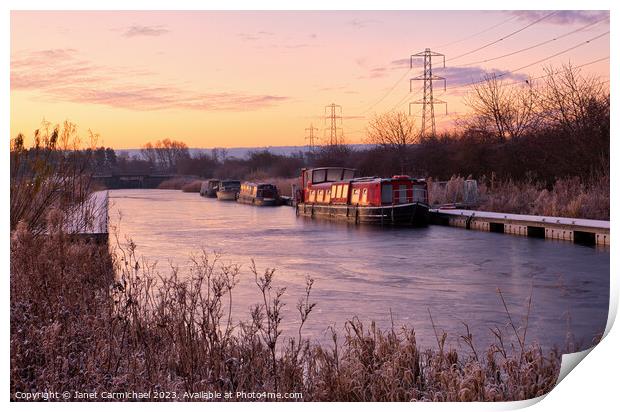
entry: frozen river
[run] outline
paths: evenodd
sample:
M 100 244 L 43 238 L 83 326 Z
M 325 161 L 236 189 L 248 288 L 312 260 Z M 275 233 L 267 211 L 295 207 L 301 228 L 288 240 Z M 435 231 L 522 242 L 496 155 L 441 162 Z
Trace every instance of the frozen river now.
M 568 335 L 583 347 L 590 346 L 593 337 L 603 332 L 606 323 L 609 299 L 610 256 L 608 249 L 581 246 L 569 243 L 436 226 L 419 229 L 360 227 L 339 223 L 317 221 L 295 216 L 294 209 L 287 207 L 261 208 L 203 198 L 197 194 L 166 190 L 110 190 L 111 224 L 118 224 L 119 211 L 122 216 L 119 227 L 120 239 L 131 238 L 138 246 L 138 255 L 157 264 L 158 271 L 164 275 L 170 270 L 170 261 L 184 270 L 191 255 L 196 255 L 201 249 L 222 254 L 223 261 L 242 264 L 241 281 L 234 291 L 234 319 L 247 319 L 250 306 L 260 302 L 260 295 L 249 268 L 252 258 L 260 271 L 267 267 L 276 267 L 276 286 L 286 287 L 284 319 L 285 333 L 296 332 L 299 316 L 294 306 L 303 294 L 305 276 L 310 275 L 315 281 L 311 300 L 318 303 L 305 328 L 305 335 L 315 340 L 326 341 L 329 325 L 341 329 L 346 321 L 356 316 L 363 321 L 375 320 L 380 327 L 407 325 L 415 328 L 418 341 L 427 346 L 436 346 L 435 337 L 429 315 L 429 309 L 437 329 L 447 331 L 451 346 L 463 345 L 458 338 L 465 330 L 462 321 L 468 324 L 477 347 L 484 348 L 492 341 L 491 327 L 505 328 L 507 317 L 497 290 L 501 289 L 514 321 L 522 323 L 531 293 L 532 303 L 527 336 L 529 341 L 536 340 L 546 347 L 554 345 L 564 347 Z

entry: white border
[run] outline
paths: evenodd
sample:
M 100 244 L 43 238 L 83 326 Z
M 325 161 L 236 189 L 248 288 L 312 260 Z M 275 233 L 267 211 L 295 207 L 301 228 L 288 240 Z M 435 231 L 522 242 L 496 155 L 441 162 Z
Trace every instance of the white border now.
M 6 11 L 2 16 L 2 62 L 4 69 L 1 91 L 6 103 L 1 111 L 0 124 L 4 125 L 5 135 L 10 134 L 10 58 L 10 10 L 76 9 L 81 10 L 189 10 L 202 9 L 225 10 L 250 9 L 276 10 L 280 9 L 297 10 L 400 10 L 404 9 L 423 10 L 487 10 L 534 9 L 557 10 L 612 9 L 611 25 L 615 26 L 616 2 L 596 0 L 582 1 L 571 0 L 560 2 L 547 0 L 491 1 L 471 0 L 465 3 L 457 0 L 445 0 L 441 2 L 415 2 L 403 0 L 360 0 L 349 2 L 340 0 L 290 1 L 264 0 L 259 3 L 239 0 L 200 2 L 189 0 L 166 1 L 160 0 L 143 1 L 113 0 L 102 2 L 86 2 L 73 0 L 41 1 L 21 1 L 10 0 L 3 2 Z M 618 283 L 612 275 L 610 314 L 607 327 L 608 334 L 601 344 L 588 355 L 588 360 L 582 363 L 548 395 L 543 402 L 530 401 L 507 404 L 391 404 L 380 405 L 395 410 L 409 410 L 413 407 L 425 410 L 491 410 L 520 408 L 536 403 L 531 409 L 540 411 L 553 409 L 572 410 L 598 409 L 605 410 L 615 403 L 617 387 L 615 383 L 619 343 L 617 327 L 609 331 L 617 312 L 618 292 Z M 2 313 L 3 327 L 2 333 L 4 398 L 8 403 L 9 395 L 9 239 L 8 205 L 9 201 L 8 178 L 9 174 L 8 155 L 8 139 L 1 146 L 5 179 L 2 180 L 2 188 L 6 198 L 3 204 L 4 211 L 2 223 L 3 231 L 4 274 L 2 278 L 4 294 L 5 309 Z M 157 410 L 181 409 L 202 410 L 206 408 L 231 409 L 251 408 L 255 410 L 291 409 L 291 404 L 280 405 L 266 404 L 204 405 L 200 403 L 187 404 L 150 404 L 147 408 Z M 43 409 L 82 410 L 85 404 L 39 404 L 11 403 L 9 407 L 19 410 Z M 617 214 L 616 190 L 617 186 L 617 168 L 613 161 L 611 165 L 612 193 L 612 220 Z M 133 409 L 142 405 L 121 403 L 109 404 L 91 404 L 86 407 L 90 409 Z M 345 406 L 357 409 L 371 410 L 375 404 L 333 404 L 320 404 L 321 409 L 336 410 Z M 612 102 L 612 137 L 618 128 L 616 104 Z M 619 50 L 615 28 L 611 32 L 611 51 Z M 611 273 L 617 273 L 618 265 L 611 246 Z M 610 60 L 610 73 L 618 73 L 615 53 Z M 320 406 L 315 404 L 296 404 L 294 408 L 306 409 Z M 617 153 L 617 143 L 611 138 L 612 159 Z M 611 227 L 611 238 L 616 239 L 614 227 Z M 610 85 L 613 89 L 616 84 L 613 78 Z

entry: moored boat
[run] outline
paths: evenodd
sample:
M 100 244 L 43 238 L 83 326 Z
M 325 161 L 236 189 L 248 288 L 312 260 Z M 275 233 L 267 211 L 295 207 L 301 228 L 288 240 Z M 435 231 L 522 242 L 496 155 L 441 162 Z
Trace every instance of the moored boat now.
M 345 221 L 358 224 L 399 225 L 419 226 L 427 224 L 429 207 L 428 200 L 427 183 L 423 180 L 404 175 L 394 176 L 390 178 L 370 177 L 354 178 L 355 170 L 339 167 L 326 167 L 311 169 L 303 169 L 300 179 L 300 189 L 297 195 L 297 215 L 315 218 Z
M 234 201 L 237 199 L 240 189 L 241 184 L 239 180 L 222 180 L 219 184 L 216 194 L 218 200 Z
M 218 188 L 220 181 L 221 180 L 215 179 L 210 179 L 201 184 L 200 193 L 201 196 L 209 197 L 211 198 L 215 198 Z
M 241 186 L 237 202 L 259 206 L 275 206 L 280 204 L 280 198 L 278 190 L 275 185 L 267 183 L 262 183 L 244 182 Z

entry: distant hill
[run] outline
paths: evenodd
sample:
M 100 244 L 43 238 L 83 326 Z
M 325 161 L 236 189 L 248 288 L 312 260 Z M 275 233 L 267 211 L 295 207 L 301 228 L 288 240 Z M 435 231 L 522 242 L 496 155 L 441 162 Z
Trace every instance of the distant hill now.
M 221 153 L 222 149 L 226 151 L 227 157 L 246 158 L 250 152 L 267 150 L 271 153 L 278 155 L 290 155 L 301 151 L 304 153 L 309 151 L 308 146 L 267 146 L 263 147 L 246 147 L 224 148 L 215 148 Z M 140 148 L 128 148 L 126 149 L 115 149 L 117 154 L 126 154 L 131 157 L 140 155 Z M 213 148 L 189 148 L 190 155 L 194 156 L 203 153 L 210 154 Z M 353 144 L 348 146 L 355 150 L 362 150 L 371 147 L 371 145 L 365 144 Z

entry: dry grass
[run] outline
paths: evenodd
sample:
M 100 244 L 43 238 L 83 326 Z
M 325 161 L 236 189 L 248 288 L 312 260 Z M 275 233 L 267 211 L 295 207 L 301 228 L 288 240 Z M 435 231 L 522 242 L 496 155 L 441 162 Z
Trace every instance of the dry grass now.
M 316 345 L 303 336 L 303 326 L 315 307 L 311 300 L 312 280 L 306 279 L 306 293 L 298 300 L 299 332 L 295 338 L 282 338 L 281 331 L 283 290 L 275 286 L 275 269 L 260 270 L 252 266 L 257 288 L 257 302 L 244 321 L 235 324 L 231 319 L 231 303 L 240 268 L 203 253 L 193 259 L 188 274 L 173 268 L 171 277 L 160 277 L 152 265 L 136 260 L 134 243 L 126 249 L 117 248 L 112 255 L 99 246 L 70 242 L 59 229 L 57 211 L 49 214 L 51 236 L 36 239 L 22 224 L 11 236 L 11 392 L 53 390 L 116 391 L 189 391 L 301 392 L 305 401 L 453 401 L 492 401 L 525 399 L 541 395 L 553 389 L 559 370 L 559 353 L 554 351 L 546 355 L 538 345 L 526 345 L 524 328 L 513 325 L 518 346 L 503 344 L 509 339 L 499 330 L 494 331 L 498 342 L 482 351 L 476 348 L 467 328 L 461 339 L 472 350 L 461 354 L 445 345 L 447 334 L 437 332 L 437 348 L 420 348 L 413 328 L 381 330 L 373 324 L 365 325 L 355 319 L 346 323 L 343 337 L 333 331 L 333 345 Z
M 480 210 L 510 213 L 579 218 L 609 220 L 610 216 L 610 181 L 608 172 L 603 172 L 595 175 L 586 181 L 577 177 L 558 179 L 550 191 L 541 183 L 531 179 L 521 182 L 506 181 L 500 182 L 492 182 L 487 179 L 482 179 L 478 183 L 479 194 L 478 199 L 479 203 L 474 207 Z M 460 176 L 453 176 L 444 187 L 430 181 L 429 198 L 432 204 L 450 203 L 463 201 L 464 178 Z
M 295 178 L 271 178 L 269 181 L 275 184 L 279 191 L 280 195 L 285 196 L 293 196 L 292 191 L 292 184 L 299 184 L 299 178 Z
M 195 180 L 189 183 L 188 183 L 180 189 L 184 192 L 195 193 L 199 193 L 203 182 L 203 180 Z
M 194 177 L 188 176 L 179 176 L 164 181 L 158 185 L 157 189 L 176 190 L 181 190 L 185 192 L 193 192 L 198 193 L 200 190 L 200 186 L 203 180 Z

